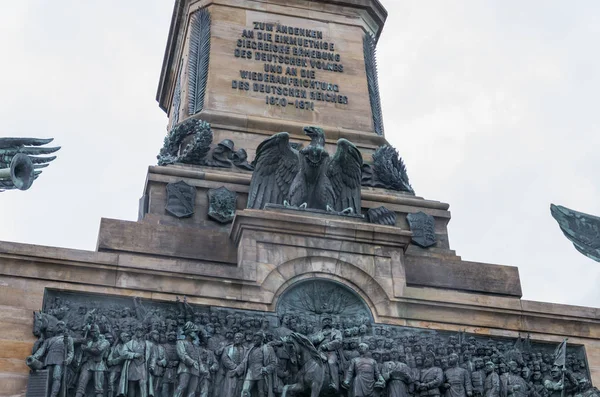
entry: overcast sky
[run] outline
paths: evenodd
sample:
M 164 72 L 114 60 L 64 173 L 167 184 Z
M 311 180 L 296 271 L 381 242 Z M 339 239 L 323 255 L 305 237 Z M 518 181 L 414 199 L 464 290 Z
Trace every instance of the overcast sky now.
M 562 235 L 548 209 L 551 202 L 600 216 L 600 156 L 600 114 L 598 110 L 600 87 L 600 3 L 596 1 L 428 1 L 380 0 L 390 13 L 377 49 L 386 136 L 405 159 L 413 186 L 419 196 L 449 203 L 452 214 L 449 230 L 451 247 L 466 260 L 519 266 L 524 299 L 600 307 L 600 264 L 581 256 Z M 0 240 L 95 250 L 100 217 L 137 220 L 138 199 L 142 193 L 148 165 L 154 164 L 166 130 L 167 118 L 157 105 L 155 96 L 174 0 L 31 1 L 19 0 L 0 4 L 0 136 L 54 137 L 62 148 L 57 159 L 28 192 L 0 192 Z

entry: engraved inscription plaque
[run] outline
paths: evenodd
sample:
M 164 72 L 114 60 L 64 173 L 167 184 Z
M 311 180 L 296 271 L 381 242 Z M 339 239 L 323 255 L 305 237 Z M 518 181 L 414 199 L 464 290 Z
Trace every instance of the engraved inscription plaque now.
M 257 93 L 264 95 L 266 105 L 281 107 L 290 107 L 310 111 L 315 111 L 315 105 L 323 102 L 344 105 L 349 105 L 349 97 L 341 92 L 339 84 L 330 82 L 329 73 L 344 73 L 344 65 L 336 44 L 326 39 L 322 31 L 273 23 L 253 22 L 251 27 L 242 31 L 233 53 L 234 57 L 248 62 L 250 68 L 239 71 L 239 76 L 232 80 L 232 89 Z M 259 70 L 254 67 L 258 62 L 261 66 Z

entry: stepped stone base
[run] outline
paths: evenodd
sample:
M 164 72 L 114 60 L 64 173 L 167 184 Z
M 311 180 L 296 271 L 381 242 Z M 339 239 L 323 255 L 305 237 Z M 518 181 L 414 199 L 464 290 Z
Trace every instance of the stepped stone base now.
M 514 267 L 464 261 L 449 248 L 446 227 L 449 217 L 447 204 L 389 193 L 381 189 L 363 189 L 364 208 L 386 205 L 398 214 L 397 226 L 374 225 L 360 220 L 287 209 L 252 210 L 243 208 L 249 180 L 246 176 L 208 168 L 170 167 L 150 167 L 145 192 L 148 202 L 138 222 L 102 219 L 96 252 L 0 242 L 0 380 L 3 396 L 24 394 L 28 370 L 24 362 L 35 340 L 31 332 L 33 320 L 32 311 L 42 309 L 46 291 L 54 290 L 140 298 L 160 302 L 171 302 L 184 294 L 191 304 L 274 313 L 280 297 L 292 286 L 309 279 L 330 280 L 350 288 L 365 302 L 375 323 L 512 338 L 529 333 L 534 341 L 559 342 L 568 335 L 570 344 L 584 346 L 592 379 L 600 383 L 600 310 L 522 300 L 518 270 Z M 165 213 L 165 185 L 181 180 L 197 188 L 195 216 L 180 220 Z M 223 225 L 208 219 L 206 190 L 224 185 L 238 194 L 238 210 L 232 224 Z M 411 244 L 412 232 L 407 228 L 406 215 L 419 211 L 427 212 L 436 218 L 437 245 L 429 250 Z

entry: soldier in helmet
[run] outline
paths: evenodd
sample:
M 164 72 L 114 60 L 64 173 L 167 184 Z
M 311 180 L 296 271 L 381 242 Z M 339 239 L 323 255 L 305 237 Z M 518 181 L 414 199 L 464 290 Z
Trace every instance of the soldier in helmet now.
M 241 148 L 231 154 L 231 159 L 234 165 L 239 168 L 246 170 L 252 171 L 254 168 L 252 165 L 247 162 L 247 153 L 245 149 Z
M 210 164 L 212 166 L 218 167 L 229 168 L 232 166 L 231 157 L 234 147 L 234 143 L 229 139 L 225 139 L 218 144 L 214 149 L 212 155 L 212 160 Z
M 56 397 L 60 390 L 62 378 L 66 368 L 71 362 L 74 356 L 73 339 L 65 334 L 65 322 L 60 321 L 56 323 L 55 335 L 48 339 L 46 339 L 33 355 L 27 358 L 27 365 L 34 369 L 45 368 L 49 370 L 49 373 L 52 378 L 51 391 L 50 397 Z M 43 358 L 43 364 L 38 362 Z

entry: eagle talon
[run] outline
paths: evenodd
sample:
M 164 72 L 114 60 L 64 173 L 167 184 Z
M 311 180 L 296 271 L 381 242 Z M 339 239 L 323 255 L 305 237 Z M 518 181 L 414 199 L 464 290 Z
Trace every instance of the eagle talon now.
M 345 215 L 350 215 L 354 214 L 354 209 L 351 207 L 349 207 L 340 212 Z
M 283 206 L 286 207 L 292 207 L 292 205 L 286 200 L 283 201 Z
M 302 204 L 297 208 L 302 209 L 307 209 L 308 204 L 306 202 Z
M 330 205 L 326 205 L 326 210 L 329 212 L 336 212 Z

